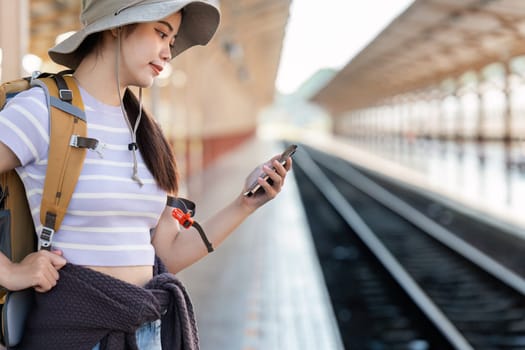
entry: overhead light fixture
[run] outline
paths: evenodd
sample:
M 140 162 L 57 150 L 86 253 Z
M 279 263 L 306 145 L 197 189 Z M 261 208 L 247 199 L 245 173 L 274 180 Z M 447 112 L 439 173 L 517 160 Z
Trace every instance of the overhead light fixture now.
M 35 71 L 39 71 L 41 68 L 42 64 L 42 60 L 39 56 L 32 54 L 27 54 L 23 56 L 22 61 L 22 66 L 24 70 L 28 73 L 31 73 Z

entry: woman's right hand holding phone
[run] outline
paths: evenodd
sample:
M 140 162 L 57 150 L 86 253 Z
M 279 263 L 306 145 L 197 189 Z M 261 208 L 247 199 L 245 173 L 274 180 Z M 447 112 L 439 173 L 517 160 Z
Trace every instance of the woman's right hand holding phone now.
M 248 177 L 245 183 L 245 188 L 243 191 L 242 200 L 245 206 L 249 207 L 252 210 L 254 210 L 276 197 L 284 184 L 287 173 L 292 167 L 292 161 L 291 157 L 286 160 L 283 165 L 280 161 L 281 155 L 276 155 L 271 160 L 256 168 Z M 249 192 L 253 188 L 254 184 L 257 184 L 257 190 Z

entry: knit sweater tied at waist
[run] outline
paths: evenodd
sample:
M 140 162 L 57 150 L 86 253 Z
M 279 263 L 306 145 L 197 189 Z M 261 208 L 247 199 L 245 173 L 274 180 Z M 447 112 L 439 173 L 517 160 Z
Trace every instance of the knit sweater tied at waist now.
M 59 271 L 60 277 L 57 286 L 47 293 L 36 293 L 35 304 L 28 321 L 22 342 L 14 349 L 65 350 L 90 350 L 100 341 L 101 349 L 122 350 L 137 350 L 135 332 L 142 324 L 161 319 L 161 341 L 163 350 L 199 350 L 198 337 L 195 316 L 189 296 L 181 282 L 174 275 L 167 273 L 158 259 L 154 269 L 154 276 L 144 288 L 130 284 L 90 269 L 68 263 Z

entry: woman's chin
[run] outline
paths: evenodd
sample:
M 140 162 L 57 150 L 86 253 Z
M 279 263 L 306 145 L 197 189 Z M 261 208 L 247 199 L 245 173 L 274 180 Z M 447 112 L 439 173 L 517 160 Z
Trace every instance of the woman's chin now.
M 151 78 L 141 79 L 136 81 L 133 85 L 140 88 L 148 88 L 152 87 L 154 82 L 154 78 L 152 76 Z

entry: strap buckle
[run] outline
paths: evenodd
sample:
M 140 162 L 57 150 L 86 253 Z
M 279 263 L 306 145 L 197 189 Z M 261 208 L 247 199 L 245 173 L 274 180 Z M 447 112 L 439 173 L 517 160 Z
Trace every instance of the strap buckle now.
M 76 148 L 87 148 L 94 151 L 98 154 L 100 158 L 103 158 L 103 151 L 106 146 L 106 144 L 96 139 L 84 137 L 75 134 L 71 136 L 69 145 Z
M 59 95 L 60 100 L 68 102 L 71 102 L 73 99 L 73 94 L 72 90 L 68 89 L 59 89 L 58 93 Z
M 36 70 L 37 71 L 33 71 L 31 74 L 31 80 L 38 79 L 38 78 L 42 73 L 40 71 Z
M 71 135 L 70 141 L 69 145 L 76 148 L 80 147 L 78 145 L 78 137 L 80 136 L 73 134 L 75 135 Z
M 50 248 L 55 232 L 55 230 L 45 226 L 43 226 L 40 236 L 39 240 L 41 249 L 50 250 Z

